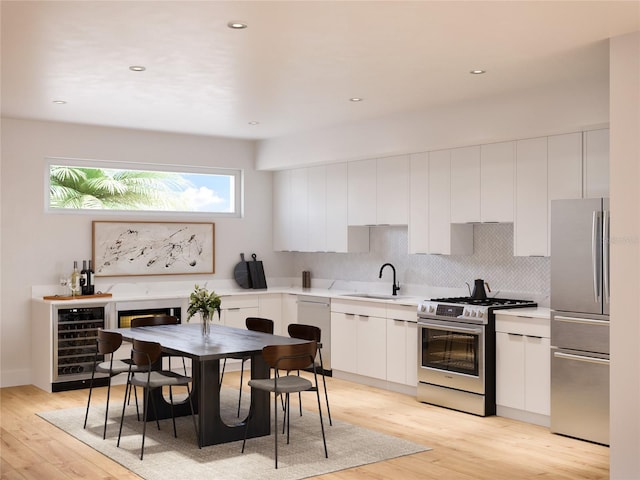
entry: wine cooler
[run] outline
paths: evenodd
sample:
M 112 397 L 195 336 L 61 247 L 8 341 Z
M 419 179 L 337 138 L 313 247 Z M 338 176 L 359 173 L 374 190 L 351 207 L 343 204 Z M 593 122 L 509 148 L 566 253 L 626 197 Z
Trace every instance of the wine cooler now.
M 61 391 L 88 387 L 90 382 L 96 348 L 97 330 L 105 327 L 105 308 L 101 306 L 84 306 L 76 308 L 57 308 L 54 319 L 53 378 L 52 391 Z M 108 378 L 104 376 L 98 376 L 94 381 L 94 385 L 106 385 Z M 97 360 L 102 361 L 105 359 L 100 356 Z

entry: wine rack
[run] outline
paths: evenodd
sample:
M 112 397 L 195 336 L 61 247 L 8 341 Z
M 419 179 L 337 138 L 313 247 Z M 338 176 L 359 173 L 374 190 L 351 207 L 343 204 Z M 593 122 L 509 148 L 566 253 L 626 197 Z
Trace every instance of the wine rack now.
M 96 351 L 97 331 L 105 326 L 105 307 L 80 307 L 78 308 L 62 308 L 57 310 L 57 317 L 55 337 L 57 345 L 54 351 L 55 358 L 54 367 L 54 382 L 76 381 L 90 378 Z M 103 360 L 102 356 L 99 356 L 99 361 Z

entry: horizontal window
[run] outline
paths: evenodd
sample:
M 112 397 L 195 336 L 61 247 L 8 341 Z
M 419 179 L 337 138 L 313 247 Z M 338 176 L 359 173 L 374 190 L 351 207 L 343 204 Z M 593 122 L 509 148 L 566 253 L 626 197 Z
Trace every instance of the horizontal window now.
M 242 170 L 199 167 L 181 167 L 154 165 L 135 166 L 113 162 L 86 161 L 63 159 L 47 159 L 47 210 L 59 212 L 94 212 L 98 211 L 207 213 L 219 216 L 241 216 Z

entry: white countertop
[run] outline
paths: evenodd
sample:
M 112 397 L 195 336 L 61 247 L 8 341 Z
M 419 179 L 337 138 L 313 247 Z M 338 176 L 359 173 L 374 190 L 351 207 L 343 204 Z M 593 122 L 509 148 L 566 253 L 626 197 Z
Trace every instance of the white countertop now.
M 300 287 L 275 287 L 266 289 L 253 289 L 227 288 L 215 289 L 216 293 L 221 296 L 261 295 L 270 294 L 286 294 L 303 295 L 335 299 L 343 299 L 351 301 L 360 301 L 417 306 L 422 299 L 421 297 L 405 296 L 400 296 L 396 299 L 350 296 L 356 292 L 341 290 L 333 290 L 318 288 L 304 289 Z M 166 299 L 187 299 L 191 291 L 176 292 L 172 293 L 168 292 L 130 293 L 113 293 L 111 297 L 86 297 L 80 296 L 76 299 L 45 300 L 41 297 L 33 297 L 34 301 L 59 305 L 64 304 L 91 304 L 115 302 L 125 302 Z
M 546 319 L 550 319 L 550 308 L 542 307 L 534 307 L 528 308 L 507 309 L 495 311 L 496 315 L 506 315 L 518 317 L 528 317 Z

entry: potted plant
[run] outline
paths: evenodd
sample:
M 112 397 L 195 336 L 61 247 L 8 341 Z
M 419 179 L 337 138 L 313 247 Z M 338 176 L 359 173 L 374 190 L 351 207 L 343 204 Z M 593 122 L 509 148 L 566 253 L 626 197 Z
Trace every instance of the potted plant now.
M 221 312 L 221 298 L 214 291 L 208 292 L 207 289 L 203 288 L 196 284 L 194 291 L 190 294 L 189 301 L 187 322 L 197 313 L 200 313 L 202 320 L 202 332 L 204 336 L 208 336 L 210 331 L 210 323 L 216 310 L 220 319 Z

